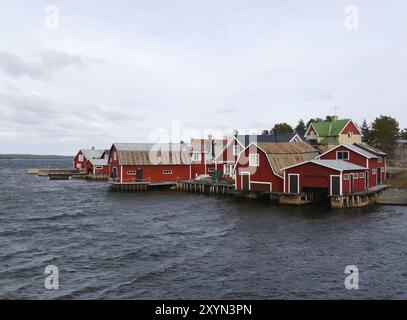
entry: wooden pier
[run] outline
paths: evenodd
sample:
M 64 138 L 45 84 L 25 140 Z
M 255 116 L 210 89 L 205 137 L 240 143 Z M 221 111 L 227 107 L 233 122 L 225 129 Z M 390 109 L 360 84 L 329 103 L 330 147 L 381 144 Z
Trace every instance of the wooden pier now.
M 214 181 L 207 179 L 209 180 L 192 180 L 178 181 L 176 184 L 176 189 L 180 191 L 190 192 L 201 193 L 212 195 L 226 195 L 230 193 L 230 191 L 234 189 L 234 185 L 224 182 L 218 181 Z
M 331 200 L 330 200 L 332 208 L 347 208 L 362 207 L 376 203 L 376 200 L 379 194 L 390 187 L 389 185 L 379 185 L 368 189 L 369 190 L 344 196 L 331 196 Z

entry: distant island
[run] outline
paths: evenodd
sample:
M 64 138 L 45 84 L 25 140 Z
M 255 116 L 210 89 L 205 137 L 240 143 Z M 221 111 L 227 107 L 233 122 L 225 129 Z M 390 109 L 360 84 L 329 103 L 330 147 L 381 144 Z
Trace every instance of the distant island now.
M 0 159 L 5 160 L 57 160 L 62 159 L 60 160 L 67 159 L 71 159 L 74 157 L 72 156 L 50 155 L 43 155 L 23 154 L 0 154 Z

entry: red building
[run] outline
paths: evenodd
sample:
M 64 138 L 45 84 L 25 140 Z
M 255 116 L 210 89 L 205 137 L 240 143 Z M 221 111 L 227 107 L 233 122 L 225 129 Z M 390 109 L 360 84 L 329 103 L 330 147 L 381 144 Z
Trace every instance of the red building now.
M 137 143 L 116 143 L 111 146 L 108 162 L 110 178 L 117 182 L 126 183 L 138 182 L 153 183 L 162 183 L 175 182 L 179 180 L 191 179 L 191 162 L 190 151 L 185 144 L 159 144 Z
M 303 141 L 300 136 L 296 133 L 287 133 L 283 134 L 265 134 L 257 135 L 253 134 L 247 135 L 235 135 L 227 141 L 227 143 L 224 148 L 219 151 L 216 155 L 214 159 L 215 165 L 216 170 L 220 171 L 224 176 L 234 177 L 234 168 L 241 151 L 247 147 L 252 143 L 288 143 L 301 142 Z
M 284 168 L 283 170 L 284 180 L 284 193 L 297 194 L 305 192 L 314 192 L 319 191 L 331 195 L 336 195 L 338 196 L 349 195 L 367 190 L 366 168 L 343 160 L 322 160 L 318 159 L 308 161 Z
M 320 155 L 318 158 L 324 160 L 341 160 L 355 164 L 366 168 L 367 184 L 369 188 L 382 184 L 385 179 L 386 165 L 386 154 L 366 144 L 342 144 L 331 149 Z
M 86 172 L 90 174 L 101 173 L 108 173 L 107 159 L 109 150 L 100 150 L 93 148 L 91 149 L 81 149 L 73 159 L 73 168 L 80 170 L 86 170 Z
M 215 165 L 214 158 L 216 154 L 220 152 L 226 144 L 226 139 L 212 139 L 212 136 L 209 136 L 208 139 L 192 139 L 190 147 L 191 149 L 192 173 L 192 177 L 194 178 L 200 175 L 211 175 L 215 170 Z
M 234 168 L 240 153 L 244 148 L 244 144 L 239 141 L 236 136 L 233 136 L 217 154 L 214 158 L 215 170 L 221 172 L 222 176 L 234 177 Z
M 242 191 L 256 191 L 279 192 L 283 192 L 283 182 L 284 178 L 282 168 L 312 159 L 318 156 L 318 152 L 310 145 L 304 142 L 294 142 L 292 143 L 252 143 L 241 152 L 237 160 L 236 165 L 234 170 L 235 174 L 235 185 L 237 190 Z

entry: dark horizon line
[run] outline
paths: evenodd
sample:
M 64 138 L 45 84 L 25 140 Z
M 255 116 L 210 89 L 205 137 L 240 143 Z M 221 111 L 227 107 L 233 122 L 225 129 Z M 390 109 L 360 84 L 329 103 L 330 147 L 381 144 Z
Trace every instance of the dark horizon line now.
M 20 159 L 24 160 L 28 160 L 49 159 L 73 159 L 74 156 L 68 155 L 58 155 L 48 154 L 44 155 L 40 154 L 34 154 L 13 153 L 9 154 L 0 154 L 0 159 L 20 160 Z

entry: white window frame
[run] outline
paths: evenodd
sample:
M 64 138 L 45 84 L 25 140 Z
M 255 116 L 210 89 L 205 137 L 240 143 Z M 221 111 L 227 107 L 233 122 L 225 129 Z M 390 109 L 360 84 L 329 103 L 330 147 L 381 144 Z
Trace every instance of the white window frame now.
M 83 154 L 79 154 L 78 159 L 79 162 L 83 162 L 84 160 L 84 155 Z
M 240 176 L 241 190 L 243 190 L 243 176 L 246 175 L 247 175 L 249 180 L 248 182 L 249 192 L 251 189 L 251 173 L 246 171 L 243 171 L 239 173 Z
M 359 179 L 359 174 L 357 173 L 353 173 L 353 176 L 354 180 L 355 180 Z
M 99 169 L 97 170 L 103 169 L 103 166 L 95 166 L 95 169 Z
M 117 153 L 118 152 L 114 151 L 113 156 L 113 160 L 116 161 L 117 161 Z
M 349 180 L 349 174 L 344 174 L 343 177 L 344 180 Z
M 193 153 L 192 157 L 192 161 L 196 162 L 201 161 L 201 153 Z
M 353 131 L 349 131 L 347 135 L 348 135 L 348 138 L 353 138 Z
M 163 174 L 165 175 L 169 175 L 173 174 L 173 171 L 169 169 L 165 170 L 163 170 Z
M 136 170 L 128 170 L 127 173 L 127 175 L 136 175 Z
M 382 163 L 382 158 L 383 157 L 379 156 L 377 161 L 378 163 Z
M 216 170 L 212 167 L 210 167 L 206 170 L 211 173 L 215 171 Z
M 349 160 L 350 157 L 349 152 L 349 151 L 344 150 L 346 151 L 336 151 L 336 160 L 345 160 Z M 338 155 L 340 153 L 345 153 L 347 154 L 347 158 L 345 159 L 341 158 L 343 159 L 340 159 Z
M 372 169 L 372 174 L 375 175 L 376 175 L 376 169 Z
M 253 153 L 255 154 L 249 154 L 249 166 L 254 167 L 258 167 L 259 165 L 259 154 L 257 153 Z M 253 156 L 255 160 L 256 159 L 257 160 L 253 162 Z
M 359 173 L 359 178 L 364 179 L 365 178 L 365 174 L 362 172 L 363 173 Z
M 333 196 L 332 191 L 332 183 L 333 177 L 339 177 L 339 186 L 340 190 L 339 191 L 339 195 L 342 195 L 342 182 L 341 175 L 330 175 L 330 189 L 329 191 L 331 196 Z
M 290 188 L 291 190 L 290 185 L 291 187 L 290 182 L 290 176 L 296 176 L 298 177 L 297 182 L 297 189 L 298 193 L 296 194 L 300 194 L 300 174 L 296 174 L 290 173 L 288 175 L 288 193 L 290 193 Z

